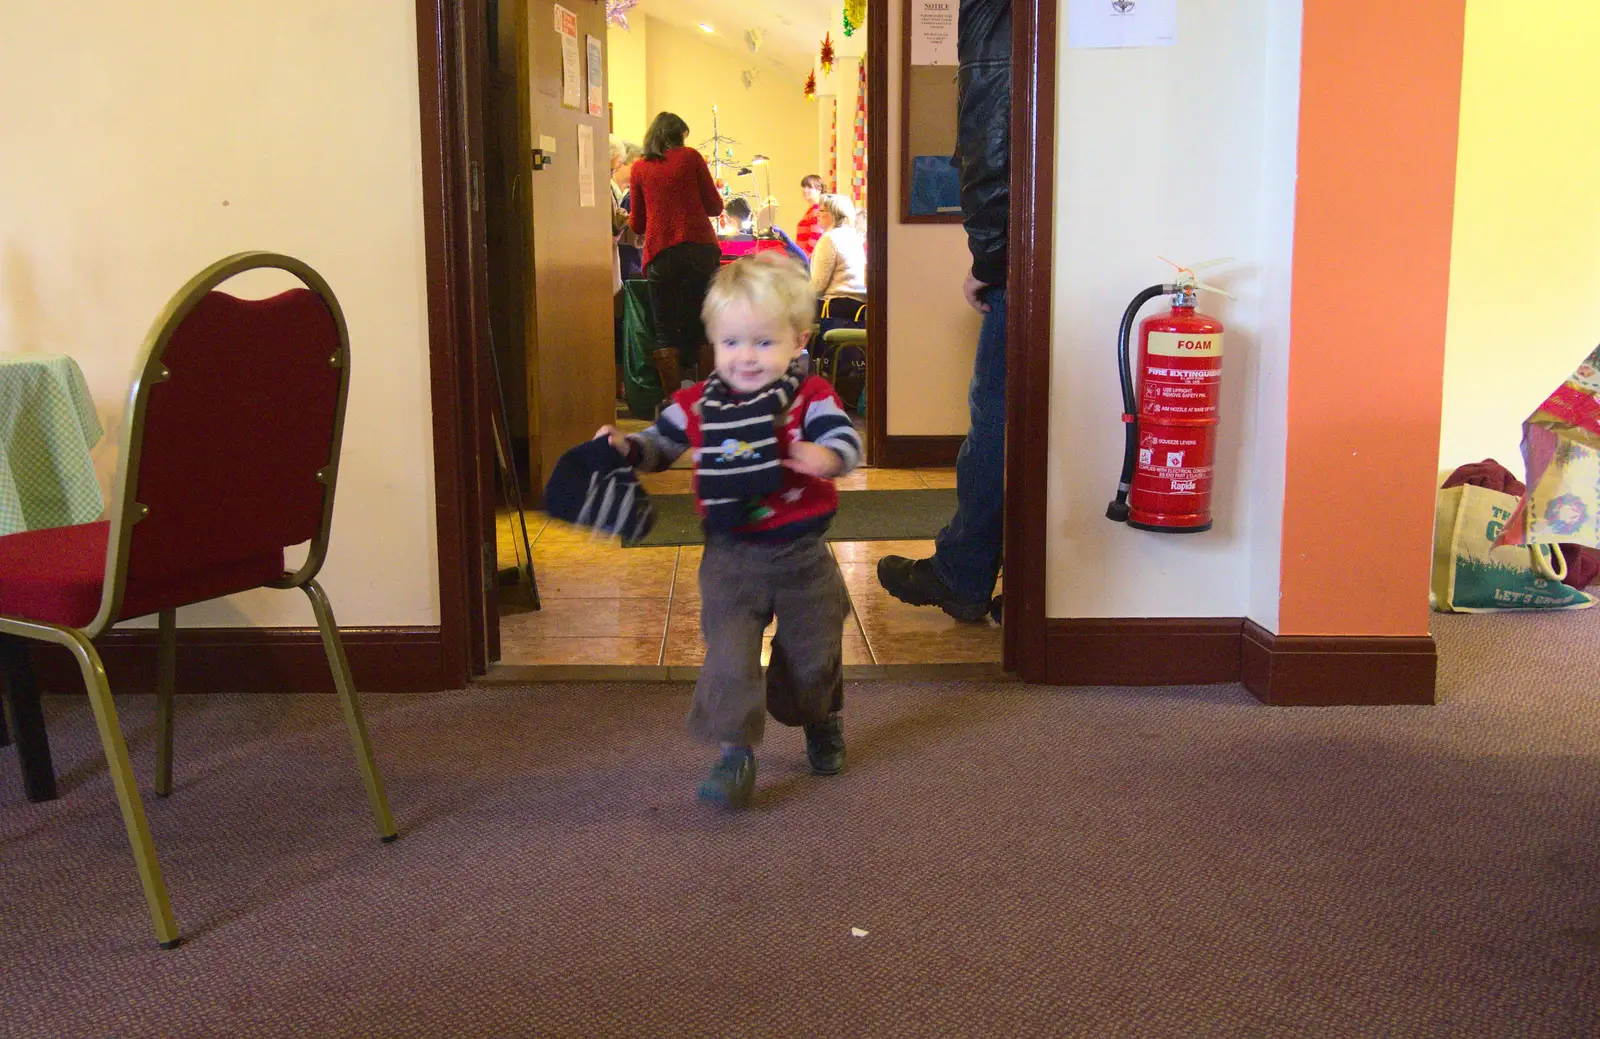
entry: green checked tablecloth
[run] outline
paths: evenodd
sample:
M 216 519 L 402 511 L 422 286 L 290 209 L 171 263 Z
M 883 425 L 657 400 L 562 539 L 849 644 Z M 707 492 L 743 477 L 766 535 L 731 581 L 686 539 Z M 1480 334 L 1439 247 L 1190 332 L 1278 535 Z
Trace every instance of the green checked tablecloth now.
M 100 516 L 104 502 L 89 453 L 103 431 L 79 365 L 68 356 L 33 354 L 0 354 L 0 534 L 91 522 Z

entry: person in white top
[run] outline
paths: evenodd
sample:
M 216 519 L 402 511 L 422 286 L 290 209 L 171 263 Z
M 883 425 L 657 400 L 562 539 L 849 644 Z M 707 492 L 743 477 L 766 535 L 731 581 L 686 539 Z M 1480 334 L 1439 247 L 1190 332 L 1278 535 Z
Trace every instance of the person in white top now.
M 849 197 L 835 194 L 823 196 L 819 204 L 820 225 L 824 233 L 818 242 L 811 258 L 811 286 L 823 305 L 841 297 L 862 304 L 867 300 L 865 242 L 857 223 L 857 211 Z

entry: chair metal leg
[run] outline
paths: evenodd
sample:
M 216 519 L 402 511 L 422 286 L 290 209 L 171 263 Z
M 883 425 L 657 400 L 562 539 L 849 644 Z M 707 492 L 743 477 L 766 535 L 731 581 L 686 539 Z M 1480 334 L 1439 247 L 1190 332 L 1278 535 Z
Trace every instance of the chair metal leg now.
M 157 713 L 157 757 L 154 789 L 158 796 L 170 796 L 172 789 L 172 766 L 174 727 L 173 700 L 175 677 L 176 609 L 170 608 L 159 612 L 158 635 L 158 667 L 156 697 Z
M 302 586 L 314 610 L 357 760 L 367 791 L 371 808 L 380 838 L 384 842 L 394 841 L 397 833 L 374 756 L 362 712 L 354 690 L 350 670 L 331 607 L 325 594 L 314 579 Z
M 18 762 L 26 797 L 33 803 L 48 801 L 57 798 L 57 785 L 36 681 L 26 641 L 16 636 L 0 636 L 0 669 L 4 674 L 7 692 L 3 698 L 4 708 L 0 715 L 14 732 Z
M 77 631 L 69 632 L 72 648 L 83 674 L 115 790 L 159 943 L 164 948 L 176 948 L 180 939 L 156 854 L 147 819 L 137 787 L 104 667 L 93 645 Z

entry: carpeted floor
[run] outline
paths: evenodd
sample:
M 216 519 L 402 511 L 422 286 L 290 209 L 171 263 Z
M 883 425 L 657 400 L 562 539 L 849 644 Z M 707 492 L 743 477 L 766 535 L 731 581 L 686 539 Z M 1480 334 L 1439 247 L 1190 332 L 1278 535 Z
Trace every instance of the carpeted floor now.
M 707 758 L 679 734 L 686 687 L 579 686 L 368 698 L 373 731 L 403 835 L 393 846 L 375 842 L 332 698 L 226 697 L 180 700 L 178 792 L 150 809 L 186 945 L 170 953 L 155 949 L 85 702 L 56 698 L 47 705 L 66 795 L 52 805 L 26 806 L 8 750 L 0 756 L 0 1036 L 998 1037 L 1002 1036 L 1582 1036 L 1600 1031 L 1600 610 L 1552 617 L 1440 617 L 1441 707 L 1291 710 L 1261 708 L 1239 687 L 1051 690 L 1009 685 L 858 685 L 847 713 L 852 757 L 846 775 L 821 780 L 804 773 L 798 733 L 777 731 L 764 751 L 758 806 L 742 816 L 714 814 L 688 797 Z M 122 707 L 139 769 L 149 776 L 151 700 L 129 696 Z

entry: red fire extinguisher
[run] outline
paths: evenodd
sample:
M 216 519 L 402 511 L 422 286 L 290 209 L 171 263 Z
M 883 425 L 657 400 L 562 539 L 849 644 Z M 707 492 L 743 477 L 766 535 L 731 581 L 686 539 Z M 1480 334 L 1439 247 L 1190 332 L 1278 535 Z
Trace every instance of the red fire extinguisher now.
M 1199 533 L 1212 528 L 1211 495 L 1220 394 L 1224 330 L 1221 321 L 1196 311 L 1195 299 L 1198 289 L 1229 295 L 1195 280 L 1192 268 L 1180 268 L 1175 283 L 1151 286 L 1138 294 L 1125 311 L 1119 331 L 1118 355 L 1126 431 L 1125 454 L 1117 495 L 1107 508 L 1107 518 L 1142 530 L 1172 533 Z M 1141 322 L 1136 383 L 1129 366 L 1129 336 L 1138 312 L 1149 300 L 1171 294 L 1171 310 Z

